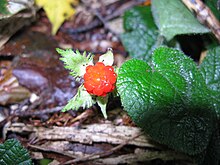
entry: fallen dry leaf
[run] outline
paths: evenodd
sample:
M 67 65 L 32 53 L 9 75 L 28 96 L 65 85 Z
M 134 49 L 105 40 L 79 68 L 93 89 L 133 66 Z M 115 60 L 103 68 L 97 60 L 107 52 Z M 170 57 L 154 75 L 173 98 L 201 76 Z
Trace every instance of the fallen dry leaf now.
M 47 16 L 52 24 L 53 25 L 52 30 L 52 34 L 55 35 L 57 31 L 64 21 L 70 18 L 75 12 L 74 8 L 72 8 L 72 4 L 77 4 L 77 0 L 64 0 L 66 1 L 56 0 L 51 1 L 45 0 L 35 0 L 36 4 L 42 7 L 45 11 L 47 15 Z

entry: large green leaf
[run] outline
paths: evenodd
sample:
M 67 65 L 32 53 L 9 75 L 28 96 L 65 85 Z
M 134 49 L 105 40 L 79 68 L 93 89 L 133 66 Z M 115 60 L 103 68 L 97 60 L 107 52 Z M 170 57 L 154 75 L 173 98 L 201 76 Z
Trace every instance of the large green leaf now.
M 7 8 L 8 3 L 7 0 L 1 0 L 0 3 L 0 15 L 3 14 L 9 14 L 9 12 Z
M 220 117 L 220 48 L 219 46 L 212 49 L 209 49 L 205 58 L 200 66 L 201 71 L 208 87 L 209 88 L 212 95 L 210 95 L 213 104 L 218 116 L 218 120 Z M 202 165 L 210 164 L 215 165 L 219 165 L 220 163 L 220 132 L 219 127 L 220 125 L 217 125 L 216 131 L 214 131 L 213 136 L 207 149 L 207 154 L 205 155 L 205 159 Z
M 155 21 L 159 29 L 161 35 L 165 36 L 167 40 L 168 40 L 172 39 L 175 35 L 184 34 L 190 34 L 205 33 L 209 32 L 209 30 L 199 23 L 195 17 L 193 15 L 180 0 L 171 0 L 167 1 L 163 0 L 152 0 L 152 10 Z
M 216 129 L 216 131 L 214 131 L 213 135 L 210 141 L 210 143 L 206 151 L 206 154 L 204 156 L 204 160 L 199 164 L 204 165 L 219 165 L 220 163 L 220 140 L 219 129 Z
M 150 7 L 144 6 L 138 6 L 124 13 L 124 28 L 126 32 L 125 33 L 121 35 L 121 38 L 122 42 L 126 49 L 132 57 L 144 60 L 149 60 L 151 56 L 152 51 L 157 47 L 157 44 L 158 30 L 155 24 L 152 16 Z
M 212 98 L 212 100 L 214 103 L 215 108 L 219 118 L 220 116 L 220 47 L 218 47 L 208 50 L 207 55 L 200 66 L 204 79 L 205 78 L 207 86 L 208 86 L 213 93 Z
M 216 17 L 218 19 L 220 19 L 220 14 L 217 4 L 218 6 L 218 0 L 205 0 L 206 5 L 207 5 Z
M 215 129 L 216 115 L 215 110 L 212 110 L 212 104 L 210 101 L 209 93 L 203 77 L 192 60 L 181 52 L 170 48 L 162 47 L 154 51 L 152 59 L 151 66 L 140 60 L 133 59 L 125 62 L 119 70 L 117 82 L 117 89 L 121 98 L 122 104 L 135 123 L 146 131 L 151 137 L 159 142 L 177 150 L 193 155 L 200 153 L 205 150 L 210 140 L 214 127 Z
M 32 163 L 32 162 L 29 155 L 28 151 L 22 146 L 18 140 L 14 139 L 10 139 L 6 141 L 5 142 L 4 144 L 0 144 L 0 164 L 3 165 L 31 165 Z

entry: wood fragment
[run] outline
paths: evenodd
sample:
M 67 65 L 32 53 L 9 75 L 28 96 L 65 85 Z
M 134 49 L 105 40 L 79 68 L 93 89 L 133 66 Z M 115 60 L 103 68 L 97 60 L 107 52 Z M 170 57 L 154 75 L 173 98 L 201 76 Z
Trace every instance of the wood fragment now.
M 33 149 L 36 149 L 41 151 L 52 152 L 67 156 L 72 158 L 76 158 L 74 155 L 67 152 L 56 150 L 58 149 L 46 148 L 41 146 L 28 144 L 28 148 L 29 147 Z
M 95 164 L 106 164 L 110 165 L 125 164 L 134 164 L 138 162 L 141 163 L 142 161 L 142 163 L 156 159 L 160 159 L 164 161 L 175 160 L 182 160 L 185 162 L 187 162 L 187 165 L 195 165 L 194 163 L 190 163 L 193 161 L 190 158 L 183 154 L 178 153 L 173 151 L 143 151 L 145 152 L 137 153 L 128 154 L 120 155 L 115 157 L 107 158 L 102 158 L 98 159 L 93 162 Z
M 53 126 L 49 128 L 41 127 L 36 127 L 32 125 L 26 125 L 23 123 L 13 123 L 6 128 L 6 135 L 8 131 L 9 132 L 17 134 L 21 134 L 29 135 L 30 139 L 37 139 L 37 141 L 30 141 L 28 146 L 36 152 L 36 150 L 44 152 L 52 152 L 72 158 L 72 160 L 66 159 L 66 162 L 62 162 L 62 164 L 73 164 L 81 162 L 90 162 L 96 164 L 134 164 L 138 162 L 143 162 L 150 161 L 154 159 L 160 159 L 163 161 L 172 160 L 180 160 L 189 164 L 193 161 L 189 157 L 185 155 L 168 149 L 164 146 L 158 144 L 154 142 L 137 127 L 123 126 L 117 126 L 110 123 L 108 124 L 97 124 L 83 125 L 79 128 L 73 127 L 61 127 Z M 110 145 L 110 148 L 106 148 L 100 151 L 98 150 L 93 150 L 89 152 L 82 151 L 82 147 L 78 150 L 73 147 L 81 145 L 86 147 L 84 148 L 92 147 L 95 149 L 97 144 L 102 145 Z M 124 148 L 128 148 L 132 146 L 133 150 L 128 153 L 124 153 L 118 154 L 117 150 L 118 151 Z
M 143 0 L 138 0 L 134 1 L 129 1 L 125 3 L 124 3 L 111 14 L 106 16 L 107 17 L 103 17 L 99 16 L 97 20 L 96 18 L 94 21 L 87 25 L 85 25 L 81 27 L 79 27 L 75 29 L 70 29 L 69 28 L 68 33 L 72 34 L 85 32 L 91 30 L 100 26 L 104 25 L 108 25 L 107 24 L 107 22 L 116 18 L 120 16 L 127 10 L 133 7 L 134 6 L 141 4 L 145 1 Z M 95 14 L 97 18 L 97 15 L 94 13 L 92 14 Z M 94 11 L 94 9 L 92 10 Z M 107 27 L 109 26 L 105 26 Z M 104 24 L 103 23 L 104 21 Z
M 90 160 L 98 158 L 107 156 L 118 150 L 122 149 L 121 148 L 129 143 L 129 141 L 131 141 L 135 139 L 141 135 L 142 134 L 137 134 L 139 135 L 136 135 L 133 137 L 125 141 L 121 144 L 117 146 L 106 152 L 99 153 L 90 155 L 84 157 L 71 160 L 64 163 L 65 165 L 79 162 Z
M 10 9 L 9 9 L 12 14 L 6 15 L 0 14 L 0 48 L 9 40 L 11 36 L 15 34 L 18 30 L 27 25 L 29 25 L 36 20 L 36 15 L 37 9 L 34 5 L 34 0 L 29 0 L 23 1 L 25 0 L 17 2 L 19 1 L 14 2 L 14 4 L 10 5 L 9 6 Z
M 38 111 L 30 111 L 20 112 L 22 111 L 17 112 L 14 114 L 11 115 L 24 117 L 31 116 L 35 116 L 47 114 L 59 112 L 63 109 L 64 106 L 59 106 L 52 108 L 48 108 Z
M 195 13 L 196 16 L 200 23 L 208 27 L 215 36 L 220 43 L 220 23 L 219 21 L 208 7 L 200 0 L 182 0 L 182 2 L 186 5 L 188 9 L 194 13 Z
M 40 140 L 53 140 L 51 141 L 59 140 L 63 140 L 72 142 L 76 142 L 84 144 L 103 143 L 117 144 L 121 144 L 125 141 L 130 139 L 132 137 L 141 133 L 140 129 L 136 127 L 124 126 L 116 126 L 112 124 L 98 124 L 82 125 L 81 128 L 71 127 L 61 127 L 53 126 L 49 128 L 43 127 L 35 127 L 31 125 L 26 125 L 23 123 L 14 123 L 7 127 L 7 133 L 8 131 L 16 133 L 32 133 L 31 137 L 37 137 L 39 141 Z M 128 142 L 128 145 L 133 145 L 141 147 L 159 148 L 159 144 L 157 147 L 156 143 L 151 140 L 152 139 L 145 135 L 140 135 L 140 136 L 131 141 Z

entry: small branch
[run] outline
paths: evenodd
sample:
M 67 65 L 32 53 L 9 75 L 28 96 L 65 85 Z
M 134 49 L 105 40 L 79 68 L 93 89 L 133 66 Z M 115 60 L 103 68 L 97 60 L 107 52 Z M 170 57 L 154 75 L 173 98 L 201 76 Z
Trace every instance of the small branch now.
M 208 27 L 218 40 L 220 43 L 220 25 L 219 21 L 214 15 L 210 9 L 200 0 L 182 0 L 182 2 L 186 5 L 189 10 L 196 14 L 196 16 L 200 23 Z
M 105 17 L 100 17 L 100 14 L 96 15 L 97 13 L 96 14 L 94 13 L 98 19 L 95 19 L 94 21 L 87 25 L 85 25 L 81 27 L 79 27 L 75 29 L 70 29 L 69 28 L 68 33 L 72 34 L 85 32 L 91 30 L 95 28 L 104 25 L 102 24 L 106 25 L 107 22 L 122 15 L 125 11 L 133 7 L 134 6 L 138 5 L 144 2 L 146 0 L 137 0 L 135 1 L 130 1 L 125 3 L 115 10 L 112 14 L 108 15 Z
M 13 123 L 7 128 L 6 133 L 9 131 L 11 132 L 18 133 L 23 133 L 21 132 L 29 133 L 33 133 L 31 137 L 37 137 L 39 141 L 40 140 L 53 141 L 62 140 L 70 142 L 81 143 L 90 145 L 94 143 L 108 143 L 117 145 L 121 144 L 125 141 L 129 140 L 133 135 L 137 135 L 141 134 L 141 130 L 140 129 L 136 127 L 124 126 L 116 126 L 112 124 L 100 124 L 81 125 L 81 129 L 74 127 L 58 127 L 54 126 L 49 128 L 41 127 L 35 127 L 31 125 L 26 125 L 23 123 Z M 129 142 L 129 145 L 133 145 L 141 147 L 157 148 L 161 148 L 157 144 L 153 143 L 151 139 L 145 135 L 142 135 Z
M 136 153 L 131 153 L 119 155 L 112 157 L 100 158 L 92 161 L 92 163 L 97 164 L 109 164 L 113 165 L 124 164 L 153 164 L 149 162 L 156 159 L 166 162 L 165 164 L 169 164 L 168 163 L 167 161 L 173 161 L 174 165 L 175 164 L 196 165 L 192 159 L 188 156 L 184 154 L 176 152 L 171 150 L 161 151 L 153 151 L 137 149 L 135 152 Z
M 115 147 L 108 151 L 104 152 L 102 152 L 94 154 L 89 155 L 84 157 L 71 160 L 68 161 L 63 164 L 67 165 L 70 164 L 84 161 L 93 160 L 99 158 L 108 156 L 124 147 L 126 145 L 131 141 L 135 139 L 141 135 L 142 134 L 144 133 L 142 133 L 137 135 L 136 135 L 130 139 L 129 139 L 125 141 L 121 144 Z
M 49 148 L 45 148 L 40 146 L 28 144 L 28 148 L 29 146 L 30 148 L 39 150 L 47 152 L 52 152 L 57 153 L 62 155 L 67 156 L 71 158 L 76 158 L 76 156 L 72 154 L 68 153 L 64 151 L 59 151 L 56 149 Z
M 17 116 L 27 117 L 28 116 L 35 116 L 47 114 L 58 112 L 62 110 L 63 106 L 56 106 L 58 107 L 43 109 L 44 110 L 35 111 L 21 112 L 20 111 L 15 113 L 16 114 L 12 114 L 12 115 Z

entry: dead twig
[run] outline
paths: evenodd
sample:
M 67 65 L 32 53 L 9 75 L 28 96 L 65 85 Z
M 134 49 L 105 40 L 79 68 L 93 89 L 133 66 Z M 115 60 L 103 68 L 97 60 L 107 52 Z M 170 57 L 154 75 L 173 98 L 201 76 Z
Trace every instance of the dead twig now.
M 28 144 L 28 148 L 29 146 L 30 148 L 39 150 L 47 152 L 52 152 L 66 156 L 70 157 L 71 158 L 76 158 L 76 156 L 67 152 L 61 151 L 56 150 L 58 149 L 46 148 L 40 146 Z
M 95 28 L 103 25 L 105 26 L 107 22 L 122 15 L 124 12 L 132 7 L 140 4 L 144 2 L 146 0 L 139 0 L 135 1 L 131 1 L 127 2 L 126 3 L 122 5 L 111 14 L 106 16 L 107 17 L 100 17 L 100 14 L 96 15 L 98 14 L 92 13 L 97 17 L 99 18 L 94 20 L 94 21 L 87 25 L 85 25 L 81 27 L 79 27 L 75 29 L 70 29 L 69 28 L 68 33 L 72 34 L 85 32 L 91 30 Z
M 200 23 L 201 23 L 208 27 L 218 40 L 220 43 L 220 23 L 219 21 L 208 7 L 200 0 L 182 0 L 182 1 L 187 7 L 190 11 L 194 12 L 196 16 Z
M 58 107 L 43 109 L 44 110 L 35 111 L 21 112 L 20 111 L 15 113 L 15 114 L 12 115 L 16 116 L 20 116 L 24 117 L 31 116 L 35 116 L 47 114 L 58 112 L 62 110 L 64 106 L 56 106 Z
M 81 162 L 85 161 L 92 160 L 99 158 L 108 156 L 124 147 L 126 145 L 131 141 L 135 139 L 144 133 L 139 133 L 141 134 L 138 134 L 133 137 L 132 138 L 125 141 L 119 145 L 115 147 L 114 146 L 111 150 L 104 152 L 93 154 L 80 158 L 75 158 L 77 159 L 70 160 L 64 163 L 66 165 L 74 163 Z

